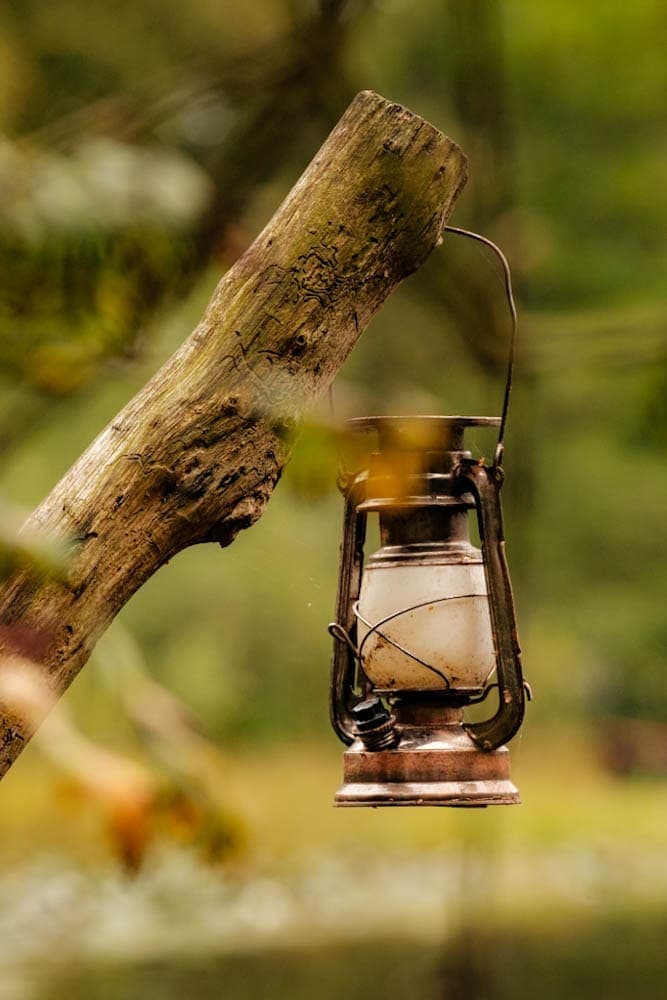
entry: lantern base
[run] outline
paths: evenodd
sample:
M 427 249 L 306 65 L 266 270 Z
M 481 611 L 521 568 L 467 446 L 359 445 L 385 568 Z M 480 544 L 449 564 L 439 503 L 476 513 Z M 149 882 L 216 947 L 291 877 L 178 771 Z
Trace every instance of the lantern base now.
M 367 749 L 359 739 L 344 753 L 344 784 L 335 796 L 334 805 L 339 806 L 426 806 L 477 807 L 518 804 L 520 800 L 519 792 L 510 779 L 509 768 L 509 752 L 505 746 L 490 752 L 478 748 L 462 726 L 460 709 L 450 708 L 426 712 L 421 705 L 412 725 L 408 720 L 411 713 L 404 708 L 398 715 L 399 744 L 395 749 L 374 751 Z M 431 719 L 434 714 L 445 715 L 445 720 L 438 723 Z

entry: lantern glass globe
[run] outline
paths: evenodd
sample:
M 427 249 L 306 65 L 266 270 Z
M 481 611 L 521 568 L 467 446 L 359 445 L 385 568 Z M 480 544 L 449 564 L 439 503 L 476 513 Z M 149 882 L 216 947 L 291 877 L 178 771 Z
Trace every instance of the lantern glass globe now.
M 469 561 L 420 564 L 419 559 L 394 564 L 371 558 L 364 572 L 357 610 L 357 638 L 363 670 L 376 689 L 401 691 L 458 689 L 468 691 L 482 689 L 495 669 L 495 659 L 484 567 L 479 552 L 479 561 Z

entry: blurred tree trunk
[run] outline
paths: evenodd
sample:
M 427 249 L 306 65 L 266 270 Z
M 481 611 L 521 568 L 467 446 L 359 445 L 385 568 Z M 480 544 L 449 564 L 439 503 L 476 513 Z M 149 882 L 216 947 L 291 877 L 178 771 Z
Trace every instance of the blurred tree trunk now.
M 505 61 L 502 7 L 496 0 L 469 0 L 465 4 L 451 0 L 446 5 L 446 26 L 443 88 L 451 101 L 457 122 L 461 129 L 468 156 L 474 170 L 466 205 L 466 225 L 494 238 L 494 224 L 514 207 L 516 175 L 512 119 Z M 431 289 L 436 300 L 453 318 L 480 368 L 495 380 L 506 368 L 508 316 L 501 275 L 495 280 L 495 262 L 485 267 L 478 247 L 458 247 L 449 269 L 439 274 Z M 502 243 L 512 255 L 506 239 L 515 234 L 502 232 Z
M 449 0 L 447 10 L 447 61 L 446 87 L 452 101 L 474 177 L 465 201 L 469 226 L 500 241 L 512 264 L 515 291 L 520 293 L 522 272 L 522 237 L 520 217 L 514 212 L 517 204 L 517 176 L 515 120 L 508 66 L 504 5 L 495 0 L 468 0 L 467 4 Z M 458 247 L 447 269 L 439 272 L 438 286 L 434 291 L 441 305 L 452 315 L 480 369 L 488 375 L 490 390 L 500 402 L 507 361 L 510 320 L 500 271 L 495 260 L 485 264 L 477 246 Z M 518 360 L 513 405 L 517 420 L 510 420 L 507 458 L 511 473 L 507 480 L 508 510 L 517 509 L 524 524 L 534 511 L 536 499 L 535 460 L 536 446 L 534 411 L 539 404 L 536 379 L 528 355 L 531 341 L 521 320 L 519 325 Z M 534 555 L 522 530 L 513 532 L 514 576 L 519 587 L 529 585 L 537 567 L 532 564 Z
M 465 180 L 465 158 L 456 145 L 416 115 L 369 92 L 359 94 L 265 229 L 221 281 L 199 326 L 177 352 L 102 433 L 30 518 L 28 527 L 70 542 L 66 580 L 40 577 L 27 569 L 12 574 L 0 593 L 0 641 L 4 650 L 2 675 L 20 669 L 21 657 L 38 660 L 43 697 L 13 700 L 5 695 L 0 727 L 0 773 L 8 770 L 52 702 L 64 691 L 88 657 L 99 635 L 141 584 L 178 551 L 198 542 L 215 541 L 225 546 L 260 517 L 286 463 L 302 412 L 330 383 L 363 329 L 395 286 L 422 263 L 434 247 Z
M 464 4 L 453 2 L 446 4 L 448 61 L 447 88 L 452 98 L 457 117 L 465 131 L 467 152 L 471 161 L 476 163 L 475 176 L 471 185 L 468 206 L 472 224 L 484 226 L 514 203 L 515 197 L 515 179 L 514 132 L 506 68 L 502 6 L 497 0 L 468 0 Z
M 356 90 L 346 79 L 344 57 L 350 31 L 356 24 L 364 4 L 359 5 L 351 13 L 349 0 L 318 0 L 310 16 L 302 20 L 298 17 L 277 52 L 262 51 L 255 59 L 261 67 L 260 78 L 244 97 L 243 106 L 224 144 L 214 149 L 205 167 L 215 182 L 215 196 L 210 210 L 197 231 L 195 245 L 197 266 L 203 267 L 216 251 L 235 250 L 234 224 L 239 219 L 257 187 L 276 174 L 285 163 L 292 162 L 304 144 L 304 138 L 313 127 L 323 135 L 334 125 L 341 110 Z M 225 78 L 222 90 L 233 96 L 235 83 L 228 68 L 212 65 L 211 79 Z

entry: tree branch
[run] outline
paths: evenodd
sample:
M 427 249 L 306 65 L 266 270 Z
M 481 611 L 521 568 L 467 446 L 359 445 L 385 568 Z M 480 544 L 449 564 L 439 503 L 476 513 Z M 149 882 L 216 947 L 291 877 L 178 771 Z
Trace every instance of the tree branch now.
M 52 701 L 62 693 L 87 659 L 99 635 L 141 584 L 178 551 L 197 542 L 216 541 L 225 546 L 260 517 L 286 463 L 303 410 L 329 385 L 363 329 L 394 287 L 422 263 L 439 241 L 441 230 L 465 181 L 465 158 L 456 145 L 416 115 L 368 91 L 358 95 L 265 229 L 220 282 L 202 320 L 190 337 L 93 443 L 29 519 L 30 527 L 71 541 L 71 552 L 65 580 L 40 579 L 28 570 L 13 574 L 0 593 L 0 636 L 5 652 L 1 670 L 10 670 L 22 656 L 37 659 Z M 6 701 L 0 725 L 0 774 L 8 769 L 41 719 Z

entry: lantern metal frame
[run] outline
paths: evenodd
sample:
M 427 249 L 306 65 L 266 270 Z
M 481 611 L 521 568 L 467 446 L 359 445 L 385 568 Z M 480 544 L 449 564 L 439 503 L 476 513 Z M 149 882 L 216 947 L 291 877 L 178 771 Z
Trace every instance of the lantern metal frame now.
M 405 428 L 424 432 L 430 442 L 424 447 L 421 470 L 410 475 L 399 495 L 390 495 L 396 485 L 368 467 L 339 481 L 344 500 L 343 534 L 335 622 L 328 627 L 334 638 L 331 683 L 330 714 L 335 733 L 350 749 L 345 756 L 346 783 L 335 799 L 338 805 L 392 805 L 411 804 L 482 805 L 518 802 L 518 793 L 509 780 L 506 744 L 520 728 L 529 691 L 523 677 L 511 584 L 507 565 L 500 493 L 504 478 L 501 465 L 487 465 L 462 449 L 464 427 L 499 426 L 500 417 L 384 417 L 358 418 L 348 422 L 355 431 L 379 431 L 381 448 L 373 457 L 380 460 L 391 447 L 389 441 Z M 388 518 L 400 511 L 411 516 L 433 508 L 476 511 L 494 646 L 495 669 L 481 690 L 453 688 L 409 692 L 376 688 L 363 671 L 362 646 L 357 645 L 358 603 L 364 566 L 364 550 L 368 513 L 376 511 Z M 498 707 L 490 719 L 462 723 L 462 708 L 484 701 L 494 688 L 498 691 Z M 386 713 L 371 732 L 363 732 L 358 709 L 376 699 L 387 701 L 395 715 Z M 370 626 L 377 632 L 387 619 Z M 412 611 L 416 604 L 389 618 Z M 434 434 L 441 443 L 433 445 Z

